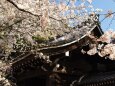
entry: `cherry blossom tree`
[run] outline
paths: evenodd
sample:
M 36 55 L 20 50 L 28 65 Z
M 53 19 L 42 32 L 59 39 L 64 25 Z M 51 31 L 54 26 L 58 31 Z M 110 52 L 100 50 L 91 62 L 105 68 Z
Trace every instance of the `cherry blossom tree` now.
M 75 27 L 82 22 L 87 20 L 89 18 L 89 14 L 94 14 L 98 11 L 100 11 L 100 9 L 94 9 L 91 3 L 92 3 L 92 0 L 41 0 L 17 0 L 0 0 L 0 4 L 1 8 L 0 9 L 1 13 L 0 18 L 0 27 L 1 25 L 0 32 L 0 43 L 1 51 L 5 57 L 8 57 L 11 52 L 22 51 L 20 52 L 27 51 L 26 47 L 29 47 L 32 48 L 28 51 L 34 50 L 32 49 L 36 50 L 37 48 L 49 46 L 49 41 L 52 40 L 56 41 L 58 37 L 62 37 L 63 36 L 67 33 L 70 33 L 71 31 L 75 31 L 71 28 Z
M 78 28 L 76 28 L 78 24 L 79 25 L 90 18 L 91 22 L 89 23 L 92 23 L 87 25 L 91 26 L 94 20 L 95 13 L 102 11 L 101 9 L 94 9 L 92 5 L 93 0 L 0 0 L 0 82 L 3 82 L 4 86 L 11 86 L 4 73 L 5 70 L 6 72 L 8 68 L 9 69 L 13 60 L 12 55 L 12 53 L 19 52 L 29 52 L 37 54 L 39 50 L 40 49 L 45 47 L 54 46 L 56 42 L 61 40 L 68 39 L 74 33 L 76 33 Z M 109 44 L 105 46 L 103 50 L 99 52 L 99 55 L 102 56 L 107 56 L 103 54 L 101 54 L 106 52 L 106 48 L 110 48 L 109 51 L 112 50 L 112 49 L 108 46 L 112 46 L 115 44 Z M 112 53 L 110 56 L 111 59 L 113 59 L 114 54 Z M 106 17 L 110 16 L 112 14 L 110 11 Z M 91 50 L 87 53 L 90 54 Z M 100 38 L 101 42 L 103 38 Z M 68 33 L 72 32 L 72 34 L 70 34 Z M 111 41 L 107 40 L 105 40 L 109 42 Z M 88 15 L 92 15 L 92 17 L 90 16 Z M 47 60 L 50 62 L 48 58 Z M 96 47 L 95 51 L 97 49 Z M 107 53 L 110 54 L 110 53 L 111 52 Z M 88 27 L 83 27 L 86 28 Z M 52 44 L 53 42 L 53 46 Z M 4 68 L 4 72 L 3 70 Z

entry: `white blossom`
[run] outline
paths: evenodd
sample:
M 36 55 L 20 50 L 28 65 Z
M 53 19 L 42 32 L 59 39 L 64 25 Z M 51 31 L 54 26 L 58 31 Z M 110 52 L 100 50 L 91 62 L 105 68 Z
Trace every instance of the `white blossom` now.
M 96 12 L 102 12 L 103 10 L 98 8 L 94 10 L 98 11 Z
M 89 50 L 87 53 L 89 55 L 95 55 L 97 52 L 97 50 L 95 46 L 94 48 Z
M 91 4 L 93 0 L 86 0 Z

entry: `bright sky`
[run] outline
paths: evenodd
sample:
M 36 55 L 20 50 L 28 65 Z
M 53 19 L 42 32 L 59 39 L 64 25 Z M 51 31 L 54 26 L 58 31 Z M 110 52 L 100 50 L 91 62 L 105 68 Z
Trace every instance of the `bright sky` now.
M 109 10 L 112 10 L 112 12 L 115 12 L 115 0 L 92 0 L 93 2 L 92 2 L 93 7 L 96 9 L 96 8 L 102 9 L 103 11 L 100 14 L 107 14 Z M 101 22 L 101 27 L 103 29 L 103 31 L 109 30 L 109 29 L 115 30 L 115 16 L 113 21 L 111 21 L 112 20 L 112 17 L 111 18 L 107 18 L 104 21 Z M 100 15 L 100 22 L 102 20 L 105 18 L 105 15 Z M 62 0 L 56 0 L 58 2 Z M 69 0 L 66 0 L 66 1 L 69 1 Z M 80 1 L 80 0 L 79 1 Z M 76 3 L 77 4 L 77 3 Z M 79 4 L 79 3 L 78 4 Z M 111 23 L 112 22 L 112 23 Z M 111 23 L 111 24 L 110 23 Z
M 113 12 L 115 12 L 115 0 L 93 0 L 93 3 L 92 3 L 95 8 L 100 8 L 103 9 L 103 11 L 102 14 L 104 13 L 107 13 L 108 12 L 108 10 L 112 10 Z M 115 17 L 114 20 L 112 21 L 112 24 L 109 23 L 111 22 L 112 18 L 106 18 L 103 22 L 101 22 L 101 27 L 102 27 L 103 31 L 109 30 L 108 29 L 112 29 L 115 30 Z M 100 20 L 102 20 L 105 17 L 102 15 L 100 16 Z M 110 24 L 110 25 L 109 24 Z

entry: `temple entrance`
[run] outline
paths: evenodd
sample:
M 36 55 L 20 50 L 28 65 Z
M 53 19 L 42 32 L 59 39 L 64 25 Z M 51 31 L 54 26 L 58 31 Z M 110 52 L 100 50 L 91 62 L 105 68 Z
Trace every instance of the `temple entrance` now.
M 31 78 L 21 81 L 16 84 L 19 86 L 46 86 L 46 78 L 42 77 L 35 77 Z

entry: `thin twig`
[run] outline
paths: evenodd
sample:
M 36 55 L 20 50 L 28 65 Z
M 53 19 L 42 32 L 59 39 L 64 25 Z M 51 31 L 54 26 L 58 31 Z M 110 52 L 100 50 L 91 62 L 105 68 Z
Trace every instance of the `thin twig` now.
M 102 22 L 107 18 L 109 17 L 107 16 L 106 16 L 100 21 Z M 115 12 L 114 12 L 109 15 L 115 14 Z M 108 15 L 106 14 L 98 14 L 101 15 Z
M 110 28 L 111 25 L 115 17 L 115 15 L 114 15 L 109 24 L 108 28 Z

